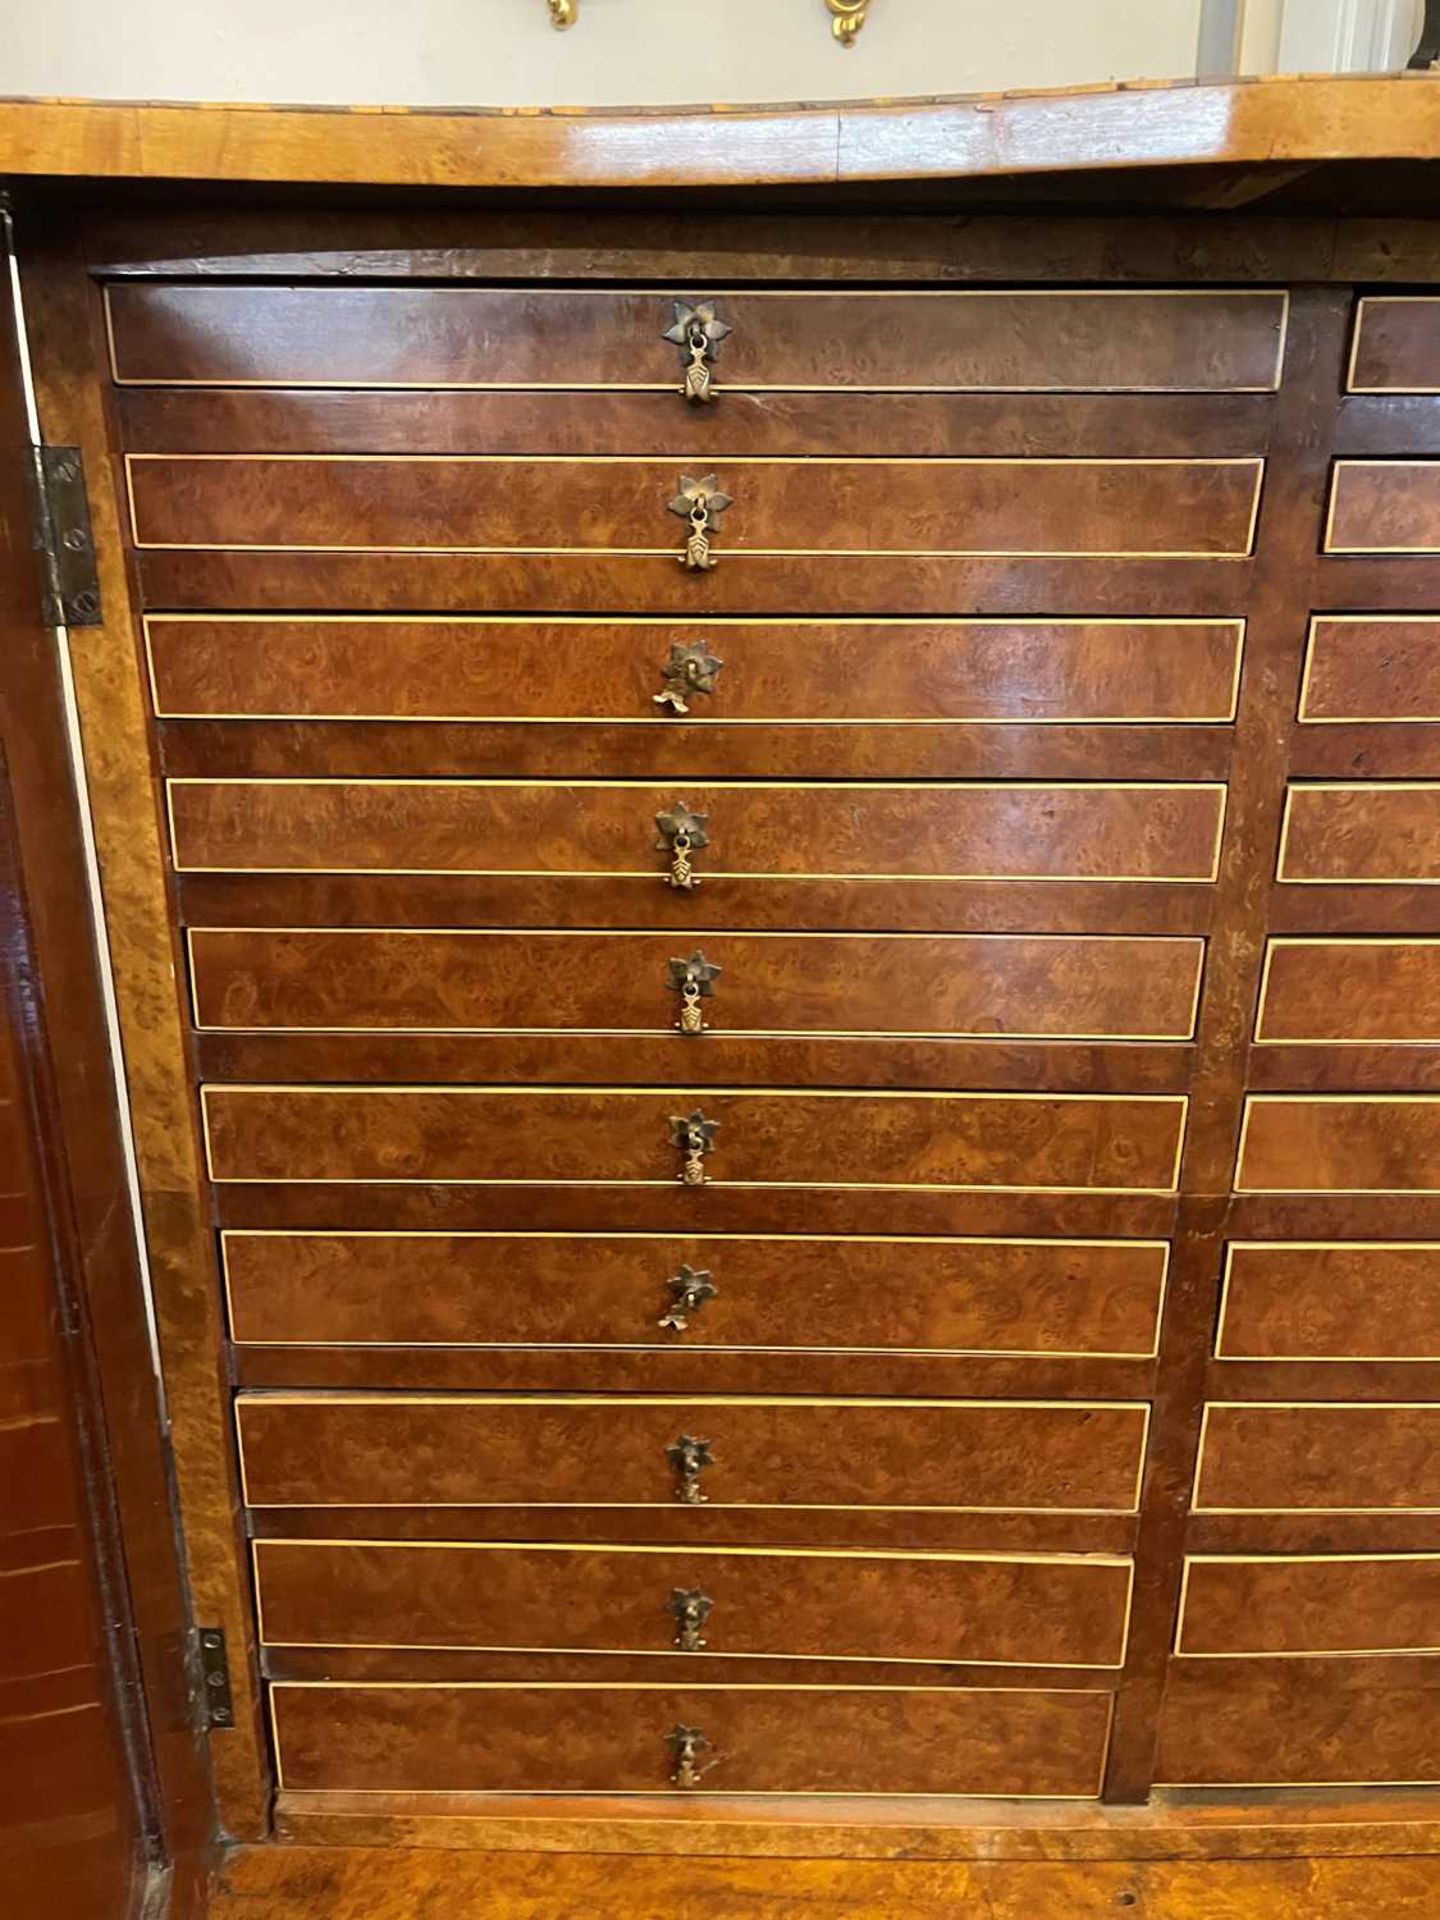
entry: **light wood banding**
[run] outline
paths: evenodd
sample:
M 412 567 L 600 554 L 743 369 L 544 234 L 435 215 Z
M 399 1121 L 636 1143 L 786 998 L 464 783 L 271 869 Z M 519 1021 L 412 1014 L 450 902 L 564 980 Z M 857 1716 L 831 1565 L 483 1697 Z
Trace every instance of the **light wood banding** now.
M 1240 1360 L 1397 1361 L 1440 1360 L 1440 1242 L 1236 1242 L 1229 1247 L 1216 1344 L 1217 1357 Z
M 1433 295 L 1386 295 L 1362 297 L 1357 304 L 1355 327 L 1347 379 L 1348 391 L 1363 394 L 1406 393 L 1440 393 L 1440 300 Z
M 1440 1652 L 1440 1555 L 1381 1554 L 1342 1556 L 1200 1556 L 1187 1560 L 1176 1643 L 1176 1654 L 1192 1657 L 1294 1657 L 1322 1654 L 1369 1655 Z
M 1283 882 L 1315 885 L 1440 884 L 1440 781 L 1387 782 L 1343 782 L 1315 782 L 1292 785 L 1287 792 L 1276 877 Z
M 1440 618 L 1426 614 L 1318 615 L 1311 620 L 1298 716 L 1305 724 L 1402 723 L 1440 720 Z
M 1440 1096 L 1372 1095 L 1250 1095 L 1245 1104 L 1235 1180 L 1238 1192 L 1313 1193 L 1426 1193 L 1440 1191 Z
M 1417 1403 L 1255 1403 L 1210 1403 L 1205 1410 L 1193 1501 L 1196 1513 L 1424 1513 L 1440 1511 L 1440 1405 Z
M 1316 1042 L 1331 1044 L 1440 1043 L 1440 939 L 1275 939 L 1268 944 L 1255 1030 L 1257 1044 L 1294 1045 Z
M 1324 551 L 1334 553 L 1375 554 L 1420 554 L 1440 552 L 1440 461 L 1411 459 L 1377 460 L 1338 459 L 1332 471 L 1330 504 L 1324 539 Z

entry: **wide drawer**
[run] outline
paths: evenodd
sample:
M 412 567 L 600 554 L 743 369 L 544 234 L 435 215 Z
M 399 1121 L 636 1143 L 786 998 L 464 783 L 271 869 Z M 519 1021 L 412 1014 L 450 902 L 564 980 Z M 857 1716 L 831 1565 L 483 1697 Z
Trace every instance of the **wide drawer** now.
M 1347 389 L 1356 393 L 1440 393 L 1440 300 L 1432 296 L 1403 296 L 1386 295 L 1364 297 L 1358 302 Z
M 1187 1110 L 1185 1096 L 776 1092 L 726 1090 L 639 1092 L 583 1089 L 222 1086 L 201 1089 L 210 1172 L 216 1181 L 606 1184 L 791 1186 L 1129 1192 L 1174 1190 Z
M 1167 1263 L 1166 1243 L 1034 1240 L 748 1238 L 727 1236 L 228 1232 L 221 1237 L 233 1337 L 240 1343 L 626 1347 L 907 1351 L 1151 1357 L 1155 1350 Z
M 709 305 L 726 333 L 713 343 L 713 377 L 718 388 L 1205 391 L 1270 390 L 1278 384 L 1287 296 L 1270 290 L 800 291 L 335 286 L 233 286 L 151 283 L 107 288 L 114 374 L 123 384 L 676 389 L 689 356 L 683 342 L 666 339 L 681 306 Z
M 268 455 L 127 455 L 133 537 L 138 548 L 232 548 L 289 551 L 609 553 L 684 558 L 691 527 L 686 493 L 693 482 L 712 482 L 716 500 L 706 532 L 711 551 L 693 574 L 698 609 L 708 565 L 753 554 L 1242 557 L 1251 551 L 1264 462 L 1256 458 L 1102 460 L 741 458 L 634 459 L 618 456 Z
M 1216 1343 L 1218 1357 L 1266 1360 L 1440 1360 L 1440 1243 L 1371 1242 L 1311 1243 L 1234 1243 L 1228 1250 L 1225 1285 Z
M 1288 788 L 1277 868 L 1278 880 L 1306 884 L 1440 884 L 1440 781 L 1399 783 L 1308 783 Z
M 1132 1563 L 1121 1558 L 881 1554 L 787 1551 L 262 1540 L 254 1546 L 262 1640 L 273 1645 L 717 1654 L 1112 1668 L 1123 1663 Z
M 1440 940 L 1393 937 L 1381 939 L 1278 939 L 1268 943 L 1254 1038 L 1260 1044 L 1440 1043 Z
M 1205 1410 L 1194 1496 L 1196 1512 L 1428 1512 L 1440 1510 L 1440 1405 L 1417 1403 L 1256 1403 L 1212 1403 Z
M 303 928 L 265 929 L 195 928 L 188 934 L 196 1024 L 203 1028 L 242 1030 L 664 1032 L 693 1017 L 707 1030 L 741 1033 L 1187 1039 L 1193 1031 L 1204 943 L 1197 939 L 1013 936 L 847 935 L 497 932 Z
M 1246 1101 L 1235 1184 L 1238 1192 L 1375 1193 L 1440 1191 L 1440 1096 L 1365 1095 L 1351 1096 L 1250 1095 Z
M 1341 460 L 1334 463 L 1324 545 L 1325 552 L 1387 554 L 1440 552 L 1440 460 Z
M 1325 1654 L 1392 1654 L 1440 1652 L 1440 1554 L 1385 1554 L 1336 1556 L 1198 1557 L 1187 1559 L 1176 1645 L 1177 1654 L 1199 1657 L 1280 1657 Z
M 601 1508 L 668 1504 L 757 1507 L 1134 1512 L 1149 1416 L 1144 1404 L 1076 1402 L 765 1399 L 761 1398 L 433 1396 L 393 1393 L 241 1394 L 237 1407 L 245 1498 L 254 1506 L 577 1506 Z
M 450 1683 L 350 1685 L 316 1682 L 275 1684 L 271 1696 L 280 1783 L 290 1791 L 656 1793 L 674 1788 L 744 1794 L 934 1794 L 1088 1798 L 1101 1791 L 1112 1700 L 1106 1692 L 1021 1689 L 772 1687 Z
M 767 621 L 726 619 L 613 621 L 604 619 L 278 617 L 153 615 L 145 623 L 155 710 L 161 716 L 613 721 L 654 724 L 663 716 L 743 723 L 1004 722 L 1227 722 L 1233 718 L 1244 622 L 1216 620 Z
M 189 871 L 559 874 L 665 878 L 674 872 L 676 828 L 687 833 L 693 874 L 757 880 L 793 876 L 963 879 L 1214 880 L 1225 807 L 1225 787 L 1217 783 L 704 783 L 679 789 L 634 782 L 487 780 L 237 780 L 186 778 L 167 783 L 176 868 Z
M 1432 615 L 1322 615 L 1311 622 L 1299 708 L 1300 721 L 1310 724 L 1434 721 L 1440 718 L 1440 620 Z

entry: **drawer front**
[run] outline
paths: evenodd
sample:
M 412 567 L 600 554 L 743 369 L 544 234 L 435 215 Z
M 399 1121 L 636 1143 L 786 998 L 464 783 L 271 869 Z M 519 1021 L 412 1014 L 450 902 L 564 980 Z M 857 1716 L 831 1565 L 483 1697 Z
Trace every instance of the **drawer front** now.
M 1324 1244 L 1238 1243 L 1230 1246 L 1216 1349 L 1222 1358 L 1294 1360 L 1440 1360 L 1440 1243 L 1356 1243 Z
M 1311 1096 L 1255 1095 L 1247 1098 L 1239 1150 L 1236 1190 L 1242 1192 L 1351 1193 L 1440 1192 L 1440 1096 Z
M 1151 1357 L 1155 1351 L 1169 1249 L 1163 1242 L 751 1238 L 724 1236 L 300 1233 L 231 1231 L 221 1237 L 233 1337 L 243 1344 L 341 1344 L 665 1348 L 676 1344 L 721 1349 L 910 1351 Z
M 175 864 L 187 871 L 319 871 L 666 877 L 673 863 L 667 822 L 687 808 L 706 838 L 691 828 L 691 866 L 702 877 L 863 877 L 1089 879 L 1214 879 L 1226 790 L 1216 783 L 708 784 L 677 789 L 625 782 L 254 780 L 178 779 L 167 783 Z
M 1427 1512 L 1440 1510 L 1440 1406 L 1427 1404 L 1315 1403 L 1216 1403 L 1206 1408 L 1195 1490 L 1194 1509 L 1211 1512 Z
M 1099 1403 L 957 1402 L 567 1397 L 427 1396 L 392 1394 L 247 1394 L 237 1402 L 245 1496 L 255 1506 L 577 1506 L 598 1508 L 708 1503 L 712 1506 L 1134 1512 L 1148 1419 L 1144 1405 Z M 712 1457 L 699 1465 L 681 1443 L 686 1435 Z
M 1275 939 L 1268 944 L 1255 1035 L 1260 1044 L 1440 1042 L 1440 939 Z
M 599 720 L 654 724 L 658 713 L 734 722 L 1149 722 L 1229 722 L 1234 714 L 1244 623 L 1200 620 L 792 621 L 475 618 L 215 617 L 165 615 L 145 621 L 155 711 L 163 716 L 535 720 Z
M 677 1787 L 725 1793 L 874 1794 L 888 1793 L 1083 1798 L 1099 1794 L 1108 1739 L 1111 1697 L 1104 1692 L 1019 1689 L 606 1686 L 472 1684 L 352 1685 L 321 1683 L 278 1683 L 271 1690 L 280 1783 L 289 1791 L 658 1793 Z M 698 1734 L 689 1768 L 682 1772 L 677 1728 Z
M 1193 1034 L 1204 942 L 1190 939 L 895 935 L 568 934 L 395 930 L 196 928 L 189 935 L 195 1018 L 201 1028 L 240 1030 L 674 1032 L 687 1004 L 707 1029 L 736 1033 L 1187 1039 Z
M 1358 302 L 1347 389 L 1356 393 L 1440 393 L 1440 299 L 1428 296 L 1386 296 L 1364 297 Z
M 1294 785 L 1287 792 L 1277 871 L 1278 880 L 1308 884 L 1435 884 L 1440 881 L 1440 782 L 1378 783 L 1347 782 Z
M 200 547 L 290 551 L 611 553 L 683 557 L 690 519 L 670 510 L 688 481 L 712 475 L 714 454 L 659 460 L 604 456 L 265 456 L 134 454 L 126 456 L 135 545 L 143 549 Z M 717 511 L 709 533 L 715 557 L 767 554 L 1240 557 L 1250 553 L 1264 465 L 1260 459 L 795 459 L 725 459 L 715 478 L 731 505 Z
M 1429 615 L 1331 615 L 1312 619 L 1299 707 L 1299 720 L 1311 724 L 1362 722 L 1414 722 L 1440 719 L 1440 621 Z
M 1161 1786 L 1342 1786 L 1430 1784 L 1440 1781 L 1440 1756 L 1435 1731 L 1440 1713 L 1440 1685 L 1435 1677 L 1409 1677 L 1401 1684 L 1388 1677 L 1387 1664 L 1341 1659 L 1266 1669 L 1258 1665 L 1240 1673 L 1200 1662 L 1172 1665 L 1161 1722 L 1156 1781 Z
M 1187 1560 L 1176 1649 L 1180 1655 L 1214 1657 L 1393 1654 L 1440 1652 L 1440 1556 L 1396 1554 L 1259 1558 L 1197 1557 Z
M 1173 1191 L 1187 1110 L 1184 1096 L 1153 1096 L 682 1091 L 634 1093 L 585 1089 L 212 1086 L 202 1090 L 210 1170 L 216 1181 L 606 1184 L 728 1184 L 768 1187 L 1024 1188 L 1045 1191 Z M 692 1127 L 712 1130 L 708 1150 L 683 1144 Z
M 1209 391 L 1272 390 L 1278 383 L 1287 296 L 1274 291 L 824 292 L 687 291 L 325 286 L 200 286 L 157 284 L 107 289 L 114 373 L 122 384 L 676 389 L 689 356 L 682 343 L 667 341 L 679 304 L 712 303 L 717 321 L 731 330 L 715 343 L 713 374 L 717 386 L 846 389 Z
M 720 1654 L 1110 1668 L 1122 1664 L 1132 1566 L 1123 1559 L 701 1550 L 266 1540 L 254 1545 L 262 1639 L 271 1645 Z
M 1440 551 L 1440 462 L 1423 460 L 1336 460 L 1332 471 L 1331 496 L 1323 550 L 1337 553 L 1408 554 Z

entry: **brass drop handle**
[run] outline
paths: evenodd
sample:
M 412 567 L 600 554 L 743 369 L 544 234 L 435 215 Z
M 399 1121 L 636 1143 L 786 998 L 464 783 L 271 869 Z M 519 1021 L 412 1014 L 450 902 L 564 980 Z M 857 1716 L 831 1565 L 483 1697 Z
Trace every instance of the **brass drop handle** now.
M 708 696 L 714 692 L 716 678 L 724 663 L 711 653 L 703 641 L 685 643 L 671 642 L 668 658 L 661 668 L 663 691 L 651 697 L 653 704 L 661 711 L 680 716 L 690 714 L 689 699 L 695 696 Z
M 677 1787 L 688 1790 L 698 1787 L 702 1776 L 716 1761 L 700 1764 L 700 1753 L 711 1751 L 711 1743 L 698 1728 L 678 1725 L 666 1737 L 672 1761 L 671 1781 Z
M 691 855 L 708 845 L 708 813 L 695 813 L 681 800 L 673 810 L 656 814 L 655 821 L 658 831 L 655 849 L 670 854 L 670 862 L 664 877 L 666 884 L 675 890 L 694 891 L 700 886 L 701 880 L 694 870 Z
M 701 1002 L 714 996 L 714 983 L 723 969 L 707 961 L 699 949 L 688 958 L 671 958 L 668 964 L 668 987 L 680 995 L 681 1007 L 675 1026 L 682 1035 L 695 1036 L 707 1031 Z
M 664 330 L 663 337 L 678 347 L 683 374 L 681 393 L 690 404 L 708 404 L 715 400 L 712 372 L 713 361 L 718 357 L 720 344 L 734 329 L 719 318 L 713 303 L 675 301 L 674 306 L 674 323 Z
M 666 1611 L 670 1613 L 676 1622 L 675 1646 L 679 1651 L 703 1651 L 707 1644 L 702 1631 L 714 1605 L 714 1601 L 699 1588 L 688 1590 L 674 1589 L 666 1603 Z
M 692 1186 L 706 1184 L 705 1157 L 713 1148 L 719 1122 L 708 1120 L 698 1108 L 688 1115 L 673 1115 L 669 1117 L 670 1143 L 681 1150 L 683 1156 L 681 1169 L 678 1178 L 681 1184 Z
M 708 1440 L 682 1434 L 678 1440 L 666 1448 L 666 1456 L 678 1476 L 676 1498 L 683 1504 L 704 1504 L 708 1499 L 700 1486 L 700 1475 L 705 1468 L 715 1464 Z
M 682 1264 L 677 1273 L 669 1278 L 667 1284 L 672 1295 L 672 1305 L 657 1323 L 660 1328 L 682 1332 L 687 1329 L 691 1315 L 698 1312 L 707 1301 L 717 1297 L 718 1291 L 708 1270 L 694 1270 L 687 1264 Z
M 732 502 L 732 497 L 719 490 L 715 474 L 700 478 L 682 476 L 679 493 L 669 502 L 669 510 L 688 522 L 689 528 L 685 548 L 677 557 L 686 570 L 701 571 L 712 569 L 717 563 L 712 551 L 712 534 L 717 531 L 719 518 Z

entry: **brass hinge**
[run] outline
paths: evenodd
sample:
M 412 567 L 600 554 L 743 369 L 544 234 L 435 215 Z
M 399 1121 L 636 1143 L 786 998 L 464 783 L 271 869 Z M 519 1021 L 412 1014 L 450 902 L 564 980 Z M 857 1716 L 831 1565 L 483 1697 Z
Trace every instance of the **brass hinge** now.
M 79 448 L 32 446 L 36 522 L 35 545 L 42 562 L 42 619 L 47 626 L 92 627 L 101 624 L 101 603 L 83 461 Z
M 222 1628 L 203 1627 L 196 1630 L 200 1720 L 206 1731 L 229 1730 L 235 1725 L 226 1639 Z

